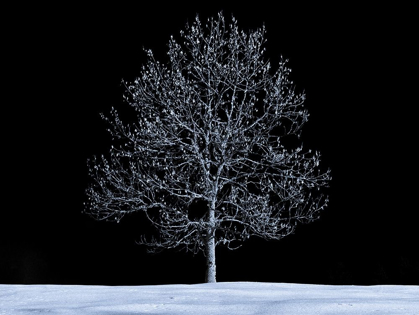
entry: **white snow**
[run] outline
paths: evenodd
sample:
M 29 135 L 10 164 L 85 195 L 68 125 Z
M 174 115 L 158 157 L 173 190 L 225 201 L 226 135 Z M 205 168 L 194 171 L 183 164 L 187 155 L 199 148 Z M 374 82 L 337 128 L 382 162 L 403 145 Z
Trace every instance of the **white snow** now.
M 274 315 L 282 314 L 291 315 L 302 314 L 306 315 L 315 314 L 390 314 L 419 315 L 419 286 L 386 285 L 372 286 L 343 286 L 245 282 L 223 282 L 219 283 L 187 285 L 121 286 L 44 285 L 0 285 L 0 314 L 116 314 L 165 314 L 178 315 L 197 314 L 201 315 L 218 314 L 239 315 L 256 314 Z

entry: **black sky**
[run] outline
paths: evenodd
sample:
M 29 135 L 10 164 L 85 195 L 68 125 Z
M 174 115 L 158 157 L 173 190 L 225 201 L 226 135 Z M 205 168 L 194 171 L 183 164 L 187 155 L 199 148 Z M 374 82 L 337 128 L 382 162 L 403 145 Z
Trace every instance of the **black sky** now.
M 311 7 L 258 3 L 240 7 L 224 4 L 184 4 L 114 7 L 109 5 L 95 8 L 69 7 L 20 9 L 10 14 L 4 48 L 7 54 L 4 63 L 9 72 L 5 91 L 10 97 L 4 103 L 3 161 L 5 187 L 0 222 L 0 283 L 152 284 L 163 283 L 194 283 L 204 281 L 204 261 L 202 257 L 173 252 L 152 256 L 134 242 L 141 235 L 137 217 L 127 218 L 119 224 L 96 222 L 82 213 L 87 177 L 86 160 L 94 155 L 106 154 L 110 140 L 98 113 L 123 106 L 121 79 L 133 79 L 146 59 L 142 47 L 152 49 L 159 58 L 164 59 L 170 34 L 175 36 L 198 13 L 203 20 L 223 10 L 225 17 L 234 14 L 241 29 L 255 29 L 265 23 L 267 30 L 267 53 L 274 65 L 281 55 L 288 59 L 297 88 L 306 91 L 310 119 L 303 131 L 303 145 L 322 152 L 324 166 L 333 170 L 329 206 L 319 221 L 297 229 L 296 234 L 278 242 L 251 241 L 238 251 L 230 252 L 220 249 L 218 253 L 218 281 L 255 281 L 356 284 L 396 283 L 419 284 L 419 258 L 414 246 L 418 241 L 416 193 L 417 183 L 414 149 L 416 145 L 413 101 L 404 95 L 414 86 L 409 78 L 408 46 L 410 42 L 407 9 L 346 7 Z

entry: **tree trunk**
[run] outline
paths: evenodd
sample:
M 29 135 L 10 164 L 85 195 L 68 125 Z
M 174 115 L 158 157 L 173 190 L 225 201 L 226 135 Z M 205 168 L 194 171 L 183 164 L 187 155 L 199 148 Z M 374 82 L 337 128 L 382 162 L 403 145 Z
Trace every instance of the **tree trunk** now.
M 208 219 L 209 227 L 207 232 L 206 243 L 206 275 L 205 279 L 206 283 L 216 283 L 216 272 L 215 249 L 215 233 L 214 229 L 215 223 L 215 202 L 213 202 L 209 210 Z
M 206 247 L 207 245 L 206 252 L 206 274 L 205 281 L 208 283 L 215 283 L 216 281 L 216 272 L 215 251 L 215 239 L 213 235 L 209 235 L 207 238 L 207 242 Z

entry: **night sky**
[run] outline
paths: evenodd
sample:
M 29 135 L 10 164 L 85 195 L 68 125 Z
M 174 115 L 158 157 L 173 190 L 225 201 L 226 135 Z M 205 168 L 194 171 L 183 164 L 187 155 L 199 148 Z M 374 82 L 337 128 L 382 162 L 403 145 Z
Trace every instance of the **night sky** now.
M 275 66 L 281 55 L 288 59 L 297 90 L 307 92 L 306 104 L 311 116 L 302 133 L 303 147 L 321 151 L 323 165 L 332 169 L 329 206 L 317 222 L 297 227 L 296 233 L 278 242 L 268 242 L 252 239 L 236 252 L 217 248 L 217 281 L 250 281 L 346 284 L 419 284 L 419 255 L 416 248 L 419 237 L 417 225 L 417 169 L 414 152 L 418 142 L 414 135 L 414 102 L 405 95 L 415 87 L 409 78 L 408 45 L 410 41 L 408 19 L 389 8 L 276 6 L 258 1 L 248 6 L 182 4 L 116 7 L 108 6 L 92 8 L 83 7 L 27 8 L 11 13 L 4 46 L 7 54 L 3 61 L 9 72 L 5 92 L 11 96 L 3 105 L 3 186 L 0 226 L 0 283 L 94 284 L 129 285 L 204 282 L 204 256 L 171 251 L 156 255 L 147 254 L 145 248 L 134 244 L 141 234 L 139 214 L 124 218 L 119 224 L 95 221 L 83 213 L 84 191 L 88 184 L 86 160 L 94 155 L 107 154 L 111 141 L 99 113 L 108 113 L 111 107 L 123 109 L 121 79 L 133 80 L 146 60 L 142 47 L 151 48 L 159 60 L 164 60 L 170 35 L 177 36 L 187 21 L 192 21 L 198 12 L 202 21 L 222 10 L 228 20 L 233 13 L 241 30 L 255 29 L 265 23 L 267 31 L 267 55 Z

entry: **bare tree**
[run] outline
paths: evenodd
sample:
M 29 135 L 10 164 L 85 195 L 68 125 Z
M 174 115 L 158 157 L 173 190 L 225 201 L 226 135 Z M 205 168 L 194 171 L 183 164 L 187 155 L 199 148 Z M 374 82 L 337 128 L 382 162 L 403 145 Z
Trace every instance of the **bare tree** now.
M 221 12 L 216 19 L 209 19 L 204 27 L 198 17 L 180 33 L 182 43 L 170 38 L 167 65 L 157 61 L 150 50 L 146 50 L 148 61 L 135 81 L 131 83 L 124 82 L 126 89 L 125 99 L 136 112 L 136 120 L 124 124 L 114 108 L 109 117 L 103 117 L 111 126 L 109 130 L 117 145 L 111 148 L 109 156 L 91 159 L 89 169 L 92 183 L 87 190 L 86 212 L 99 220 L 120 220 L 125 214 L 141 211 L 158 231 L 156 237 L 141 239 L 140 243 L 147 245 L 153 250 L 175 248 L 183 248 L 195 252 L 203 251 L 207 261 L 206 282 L 216 282 L 215 247 L 221 244 L 233 249 L 252 235 L 268 240 L 277 240 L 293 232 L 297 222 L 310 222 L 318 217 L 318 213 L 327 205 L 328 198 L 318 191 L 330 181 L 330 171 L 320 172 L 319 167 L 320 153 L 303 151 L 302 147 L 285 148 L 283 137 L 299 137 L 301 130 L 309 115 L 304 108 L 305 95 L 296 93 L 293 84 L 289 79 L 290 70 L 282 58 L 276 71 L 272 71 L 270 64 L 264 57 L 265 27 L 246 33 L 238 29 L 234 16 L 228 26 Z M 207 205 L 201 216 L 196 213 L 196 202 Z

